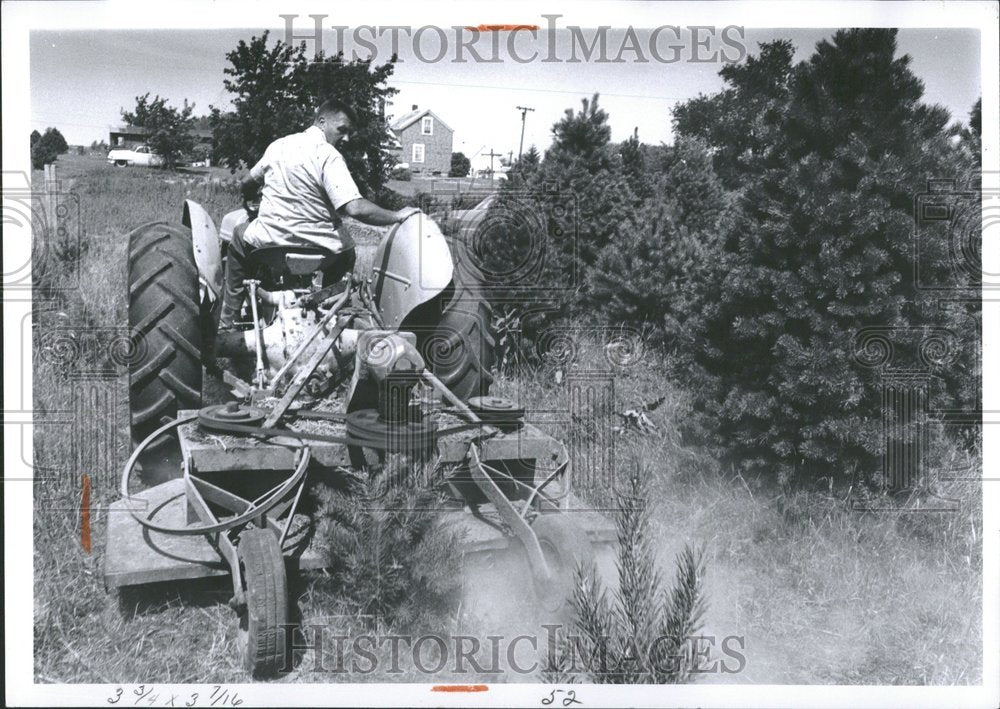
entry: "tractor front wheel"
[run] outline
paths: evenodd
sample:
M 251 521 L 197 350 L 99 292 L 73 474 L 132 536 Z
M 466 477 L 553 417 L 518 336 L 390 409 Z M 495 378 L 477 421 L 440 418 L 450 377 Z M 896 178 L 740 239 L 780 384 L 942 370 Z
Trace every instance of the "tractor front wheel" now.
M 276 536 L 270 529 L 248 528 L 241 533 L 237 547 L 237 551 L 242 577 L 245 603 L 240 609 L 240 620 L 238 644 L 243 652 L 244 666 L 255 677 L 269 677 L 283 670 L 285 655 L 285 634 L 288 623 L 288 600 L 285 562 Z

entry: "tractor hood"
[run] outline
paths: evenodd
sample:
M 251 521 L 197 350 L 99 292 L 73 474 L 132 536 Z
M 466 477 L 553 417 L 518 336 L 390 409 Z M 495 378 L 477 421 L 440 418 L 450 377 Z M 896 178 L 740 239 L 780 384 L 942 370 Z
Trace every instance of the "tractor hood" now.
M 372 274 L 375 302 L 386 328 L 395 330 L 411 311 L 445 290 L 453 277 L 453 263 L 448 243 L 435 222 L 422 213 L 416 213 L 394 227 L 380 244 L 374 256 Z

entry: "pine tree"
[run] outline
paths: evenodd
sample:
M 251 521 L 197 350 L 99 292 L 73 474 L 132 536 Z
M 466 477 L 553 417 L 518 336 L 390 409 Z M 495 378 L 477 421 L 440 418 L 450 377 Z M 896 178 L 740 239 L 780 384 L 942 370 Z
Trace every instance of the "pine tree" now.
M 551 307 L 553 317 L 588 311 L 594 303 L 589 295 L 591 271 L 599 253 L 622 231 L 637 202 L 624 172 L 620 154 L 612 142 L 607 113 L 599 107 L 599 96 L 582 100 L 581 110 L 567 109 L 563 118 L 553 126 L 553 143 L 537 170 L 515 170 L 491 209 L 490 223 L 502 224 L 503 228 L 490 233 L 491 243 L 478 246 L 486 272 L 495 281 L 505 281 L 501 274 L 508 274 L 504 294 L 526 303 L 519 290 L 530 287 L 537 298 L 537 307 Z M 525 261 L 517 268 L 510 266 L 515 257 Z
M 752 161 L 732 160 L 732 175 L 743 173 L 741 210 L 725 244 L 731 258 L 718 291 L 720 299 L 700 347 L 695 348 L 694 383 L 702 411 L 708 414 L 719 444 L 744 465 L 778 473 L 781 478 L 875 469 L 881 448 L 879 425 L 881 400 L 875 376 L 854 358 L 854 336 L 865 326 L 913 328 L 954 323 L 914 288 L 912 251 L 913 201 L 930 177 L 955 176 L 959 168 L 945 109 L 920 103 L 924 86 L 909 68 L 909 57 L 896 57 L 895 30 L 865 29 L 836 32 L 831 41 L 820 42 L 813 57 L 796 67 L 788 80 L 788 101 L 769 119 L 765 142 L 751 147 Z M 947 382 L 956 372 L 940 372 Z
M 642 178 L 649 181 L 649 194 L 616 241 L 602 251 L 595 266 L 593 279 L 594 299 L 607 321 L 648 326 L 651 340 L 685 352 L 696 346 L 694 335 L 702 331 L 707 313 L 719 295 L 712 290 L 723 274 L 722 238 L 732 217 L 732 198 L 723 188 L 713 169 L 711 155 L 700 140 L 681 138 L 662 160 L 661 172 Z
M 651 520 L 649 470 L 636 469 L 629 479 L 629 486 L 617 495 L 617 551 L 618 587 L 609 592 L 593 568 L 579 568 L 572 602 L 574 639 L 563 635 L 548 655 L 541 673 L 544 680 L 560 682 L 579 680 L 604 684 L 674 684 L 690 682 L 700 663 L 694 645 L 702 628 L 707 606 L 704 586 L 705 568 L 704 548 L 696 551 L 686 546 L 676 559 L 674 583 L 668 589 L 657 567 Z
M 674 107 L 674 130 L 682 136 L 703 138 L 713 149 L 715 168 L 727 189 L 738 189 L 760 170 L 760 161 L 765 158 L 771 145 L 778 140 L 788 96 L 793 67 L 794 48 L 789 40 L 778 40 L 760 45 L 760 55 L 748 57 L 744 63 L 726 65 L 720 72 L 728 87 L 714 96 L 702 96 Z

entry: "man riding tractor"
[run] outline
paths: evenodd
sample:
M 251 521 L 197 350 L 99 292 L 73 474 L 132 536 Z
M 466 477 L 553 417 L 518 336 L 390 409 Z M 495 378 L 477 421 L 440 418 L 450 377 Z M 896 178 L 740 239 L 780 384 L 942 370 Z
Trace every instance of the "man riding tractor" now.
M 356 119 L 353 109 L 339 100 L 329 99 L 320 104 L 315 113 L 313 125 L 303 131 L 272 142 L 241 186 L 245 205 L 252 221 L 236 226 L 227 253 L 224 294 L 218 331 L 223 340 L 234 330 L 246 293 L 246 260 L 253 250 L 269 246 L 301 245 L 321 249 L 326 255 L 322 267 L 324 287 L 332 285 L 353 269 L 355 258 L 355 243 L 340 225 L 340 215 L 344 214 L 372 226 L 392 226 L 419 212 L 416 207 L 393 211 L 384 209 L 362 197 L 337 146 L 351 136 Z M 259 192 L 259 210 L 253 215 L 254 199 Z

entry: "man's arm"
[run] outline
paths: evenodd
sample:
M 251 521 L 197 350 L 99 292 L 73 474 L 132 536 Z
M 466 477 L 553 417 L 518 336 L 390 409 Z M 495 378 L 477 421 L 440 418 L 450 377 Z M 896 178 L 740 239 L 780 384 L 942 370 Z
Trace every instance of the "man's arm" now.
M 337 151 L 331 149 L 325 157 L 322 169 L 323 187 L 337 212 L 351 217 L 371 226 L 388 226 L 402 221 L 420 210 L 415 208 L 406 208 L 396 211 L 386 210 L 368 200 L 363 198 L 347 168 L 346 163 Z
M 339 211 L 370 226 L 388 226 L 403 221 L 413 214 L 420 212 L 419 208 L 409 207 L 396 211 L 386 210 L 363 198 L 358 198 L 344 204 Z

